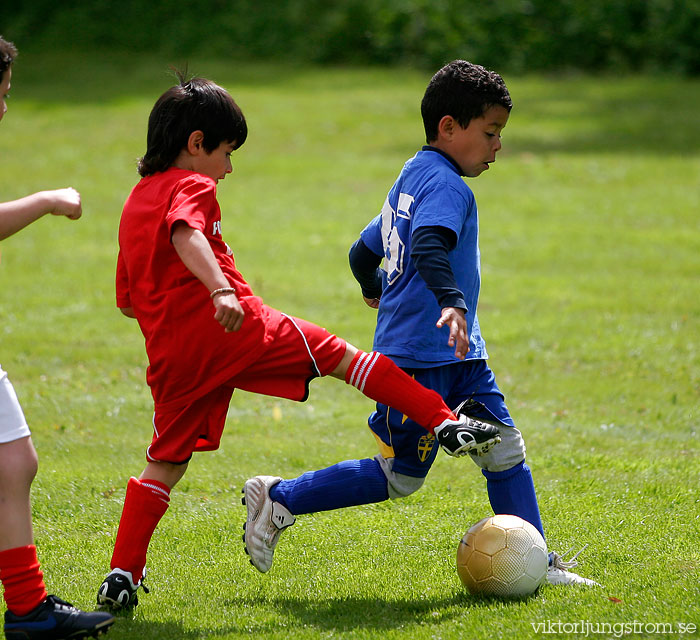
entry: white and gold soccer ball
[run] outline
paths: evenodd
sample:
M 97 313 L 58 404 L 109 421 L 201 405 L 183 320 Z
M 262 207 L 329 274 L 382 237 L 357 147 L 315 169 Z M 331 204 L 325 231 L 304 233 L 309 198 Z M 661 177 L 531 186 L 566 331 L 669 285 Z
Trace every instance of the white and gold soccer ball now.
M 546 544 L 542 536 L 534 526 L 519 517 L 511 515 L 497 515 L 483 519 L 471 527 L 462 538 L 457 551 L 457 568 L 460 579 L 471 593 L 507 597 L 521 597 L 533 594 L 545 579 L 548 566 L 548 556 Z

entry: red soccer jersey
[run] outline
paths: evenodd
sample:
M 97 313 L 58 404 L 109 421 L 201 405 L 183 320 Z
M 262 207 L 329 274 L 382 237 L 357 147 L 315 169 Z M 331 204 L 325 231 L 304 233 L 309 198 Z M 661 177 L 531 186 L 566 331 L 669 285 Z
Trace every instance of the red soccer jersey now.
M 220 210 L 216 197 L 216 182 L 209 177 L 187 170 L 172 168 L 167 171 L 143 178 L 134 188 L 124 206 L 119 229 L 119 252 L 116 281 L 117 307 L 132 307 L 144 336 L 149 363 L 147 378 L 157 408 L 165 410 L 187 404 L 228 381 L 257 358 L 277 330 L 280 313 L 263 305 L 236 268 L 232 251 L 222 239 Z M 223 272 L 233 287 L 245 313 L 242 329 L 227 334 L 214 318 L 215 310 L 206 287 L 186 268 L 171 243 L 172 226 L 180 220 L 205 235 Z

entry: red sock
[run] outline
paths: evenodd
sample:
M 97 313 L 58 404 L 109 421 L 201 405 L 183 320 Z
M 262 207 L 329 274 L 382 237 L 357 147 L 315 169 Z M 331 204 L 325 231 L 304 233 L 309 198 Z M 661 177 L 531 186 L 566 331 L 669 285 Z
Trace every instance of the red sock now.
M 42 573 L 34 545 L 0 551 L 0 580 L 4 587 L 4 598 L 8 609 L 17 616 L 24 616 L 34 609 L 46 599 L 47 595 Z
M 437 392 L 427 389 L 403 371 L 388 358 L 377 352 L 366 353 L 358 350 L 347 371 L 345 377 L 346 382 L 356 387 L 364 394 L 377 402 L 387 405 L 399 411 L 431 432 L 446 419 L 457 419 Z
M 133 477 L 128 482 L 125 500 L 110 567 L 113 569 L 118 568 L 131 573 L 136 584 L 141 580 L 146 562 L 146 554 L 149 543 L 157 525 L 167 510 L 169 502 L 170 487 L 156 480 L 145 479 L 141 481 Z

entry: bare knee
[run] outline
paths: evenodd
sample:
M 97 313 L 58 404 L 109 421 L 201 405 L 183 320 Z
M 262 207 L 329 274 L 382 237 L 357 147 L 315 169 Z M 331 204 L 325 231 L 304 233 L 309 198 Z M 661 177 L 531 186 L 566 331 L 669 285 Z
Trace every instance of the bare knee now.
M 31 438 L 29 436 L 10 442 L 0 444 L 0 487 L 19 486 L 30 486 L 38 471 L 38 457 Z

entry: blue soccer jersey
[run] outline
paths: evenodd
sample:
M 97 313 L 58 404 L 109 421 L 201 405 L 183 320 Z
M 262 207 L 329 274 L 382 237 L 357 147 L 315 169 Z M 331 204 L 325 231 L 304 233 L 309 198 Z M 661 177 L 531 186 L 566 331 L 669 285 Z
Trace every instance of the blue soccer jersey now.
M 417 368 L 434 367 L 459 361 L 454 354 L 454 347 L 448 347 L 449 330 L 446 326 L 439 330 L 435 325 L 442 313 L 437 300 L 418 273 L 410 258 L 412 232 L 421 227 L 440 226 L 455 232 L 457 243 L 447 256 L 467 306 L 466 318 L 470 333 L 470 348 L 466 359 L 484 359 L 488 357 L 480 330 L 476 311 L 480 287 L 480 256 L 478 242 L 478 214 L 474 195 L 461 177 L 455 165 L 446 157 L 435 150 L 423 149 L 406 163 L 388 195 L 380 215 L 371 221 L 361 234 L 362 241 L 376 254 L 384 257 L 383 274 L 383 287 L 373 348 L 391 357 L 399 366 Z

